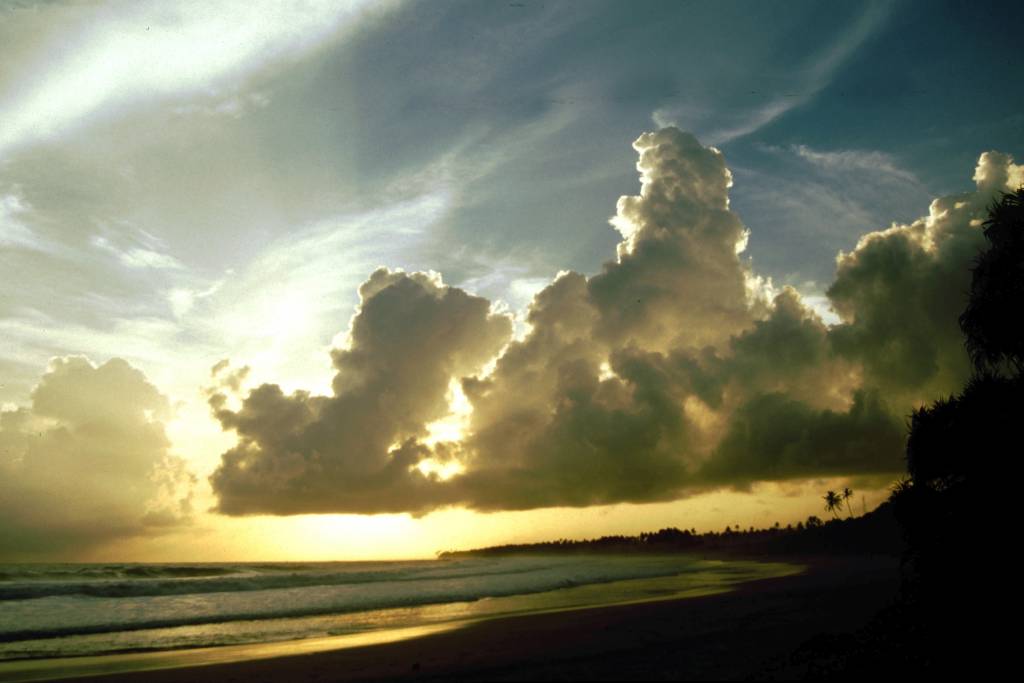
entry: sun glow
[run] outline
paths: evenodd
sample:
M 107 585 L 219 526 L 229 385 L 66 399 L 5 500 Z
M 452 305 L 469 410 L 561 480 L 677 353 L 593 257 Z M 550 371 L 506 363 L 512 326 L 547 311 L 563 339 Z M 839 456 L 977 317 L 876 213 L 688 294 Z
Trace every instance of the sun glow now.
M 465 472 L 466 467 L 461 463 L 455 460 L 441 461 L 433 458 L 429 458 L 421 461 L 414 467 L 427 477 L 435 477 L 443 482 Z
M 468 430 L 470 417 L 474 408 L 463 391 L 460 381 L 456 378 L 450 378 L 446 398 L 448 409 L 447 415 L 426 425 L 427 435 L 422 442 L 429 446 L 444 442 L 458 442 L 463 440 Z M 432 472 L 435 468 L 430 468 Z

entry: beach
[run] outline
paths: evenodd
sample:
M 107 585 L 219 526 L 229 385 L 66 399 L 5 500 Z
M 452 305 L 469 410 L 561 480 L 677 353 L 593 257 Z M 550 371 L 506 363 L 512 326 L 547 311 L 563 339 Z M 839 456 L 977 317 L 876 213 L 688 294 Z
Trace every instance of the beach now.
M 802 664 L 789 656 L 811 639 L 846 637 L 891 603 L 899 587 L 898 559 L 879 557 L 806 561 L 804 573 L 742 583 L 727 592 L 695 597 L 472 621 L 396 641 L 288 655 L 287 644 L 274 644 L 276 657 L 254 651 L 252 658 L 241 661 L 185 667 L 196 662 L 194 653 L 162 653 L 164 669 L 120 672 L 74 680 L 128 683 L 135 681 L 268 681 L 421 680 L 495 680 L 642 679 L 788 677 L 800 675 Z

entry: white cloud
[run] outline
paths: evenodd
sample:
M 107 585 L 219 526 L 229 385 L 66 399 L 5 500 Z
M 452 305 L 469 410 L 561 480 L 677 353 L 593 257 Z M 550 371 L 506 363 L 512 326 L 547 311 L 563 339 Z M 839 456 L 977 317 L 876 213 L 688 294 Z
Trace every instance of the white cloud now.
M 353 26 L 369 4 L 366 0 L 350 0 L 344 3 L 331 0 L 252 0 L 229 2 L 120 2 L 96 11 L 75 30 L 53 38 L 53 45 L 43 44 L 34 56 L 28 57 L 13 82 L 0 83 L 0 116 L 5 121 L 0 131 L 0 152 L 66 132 L 96 115 L 157 98 L 173 98 L 234 89 L 239 80 L 276 60 L 307 51 Z
M 33 250 L 45 250 L 45 243 L 23 222 L 22 217 L 29 212 L 31 208 L 24 199 L 18 188 L 14 188 L 11 192 L 5 195 L 0 195 L 0 248 L 23 248 Z
M 652 114 L 652 120 L 658 127 L 671 126 L 679 126 L 707 131 L 704 136 L 711 145 L 722 145 L 755 132 L 791 110 L 808 102 L 820 88 L 812 84 L 797 88 L 798 92 L 788 93 L 754 106 L 727 107 L 719 105 L 715 106 L 689 103 L 677 104 L 656 109 Z
M 135 269 L 145 268 L 179 270 L 183 268 L 181 262 L 169 255 L 150 248 L 135 246 L 119 248 L 106 238 L 101 236 L 95 236 L 90 240 L 94 246 L 114 255 L 123 266 Z
M 86 291 L 73 292 L 86 317 L 72 317 L 26 300 L 0 318 L 0 336 L 4 341 L 4 360 L 35 369 L 57 354 L 83 353 L 100 360 L 120 356 L 141 369 L 175 400 L 192 400 L 211 363 L 226 356 L 256 365 L 261 372 L 278 379 L 288 389 L 301 387 L 323 389 L 323 353 L 356 304 L 355 289 L 369 271 L 381 263 L 403 263 L 422 241 L 422 235 L 449 209 L 449 195 L 439 192 L 363 212 L 335 214 L 296 228 L 262 250 L 253 260 L 238 269 L 205 274 L 164 254 L 163 242 L 142 230 L 124 226 L 104 226 L 99 254 L 112 254 L 104 276 L 127 275 L 146 289 L 141 300 Z M 69 258 L 81 259 L 81 252 L 64 251 Z
M 254 92 L 226 97 L 215 98 L 209 103 L 190 103 L 174 108 L 175 114 L 186 115 L 201 114 L 207 116 L 226 116 L 237 119 L 241 117 L 248 111 L 265 108 L 271 101 L 270 96 L 262 92 Z
M 914 174 L 900 166 L 892 156 L 882 152 L 858 150 L 842 150 L 824 151 L 816 150 L 804 145 L 795 145 L 792 150 L 796 155 L 808 162 L 820 168 L 828 171 L 851 172 L 863 172 L 886 175 L 919 186 L 920 182 Z

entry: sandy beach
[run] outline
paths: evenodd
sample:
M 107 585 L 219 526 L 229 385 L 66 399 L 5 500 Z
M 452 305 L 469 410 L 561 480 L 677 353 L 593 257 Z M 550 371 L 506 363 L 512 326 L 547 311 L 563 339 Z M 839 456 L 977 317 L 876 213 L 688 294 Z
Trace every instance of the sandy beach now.
M 892 558 L 812 561 L 801 575 L 749 582 L 726 594 L 488 620 L 398 641 L 304 654 L 287 655 L 221 664 L 126 672 L 73 679 L 80 681 L 131 683 L 135 681 L 253 681 L 448 680 L 689 679 L 769 677 L 782 670 L 787 677 L 800 674 L 800 663 L 788 660 L 790 654 L 809 640 L 829 635 L 840 638 L 865 624 L 894 598 L 898 585 L 898 561 Z M 191 661 L 183 654 L 179 664 Z M 166 662 L 174 665 L 173 652 Z

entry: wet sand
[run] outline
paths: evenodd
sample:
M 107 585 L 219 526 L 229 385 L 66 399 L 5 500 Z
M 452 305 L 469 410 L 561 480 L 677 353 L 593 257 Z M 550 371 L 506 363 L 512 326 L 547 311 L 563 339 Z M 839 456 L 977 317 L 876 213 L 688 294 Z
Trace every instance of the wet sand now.
M 754 581 L 719 595 L 487 620 L 398 641 L 303 654 L 293 654 L 222 664 L 119 673 L 73 680 L 130 683 L 138 681 L 248 681 L 446 680 L 697 679 L 744 678 L 777 669 L 796 648 L 815 636 L 853 632 L 894 599 L 898 586 L 898 561 L 891 558 L 859 559 L 809 562 L 807 571 L 801 575 Z

